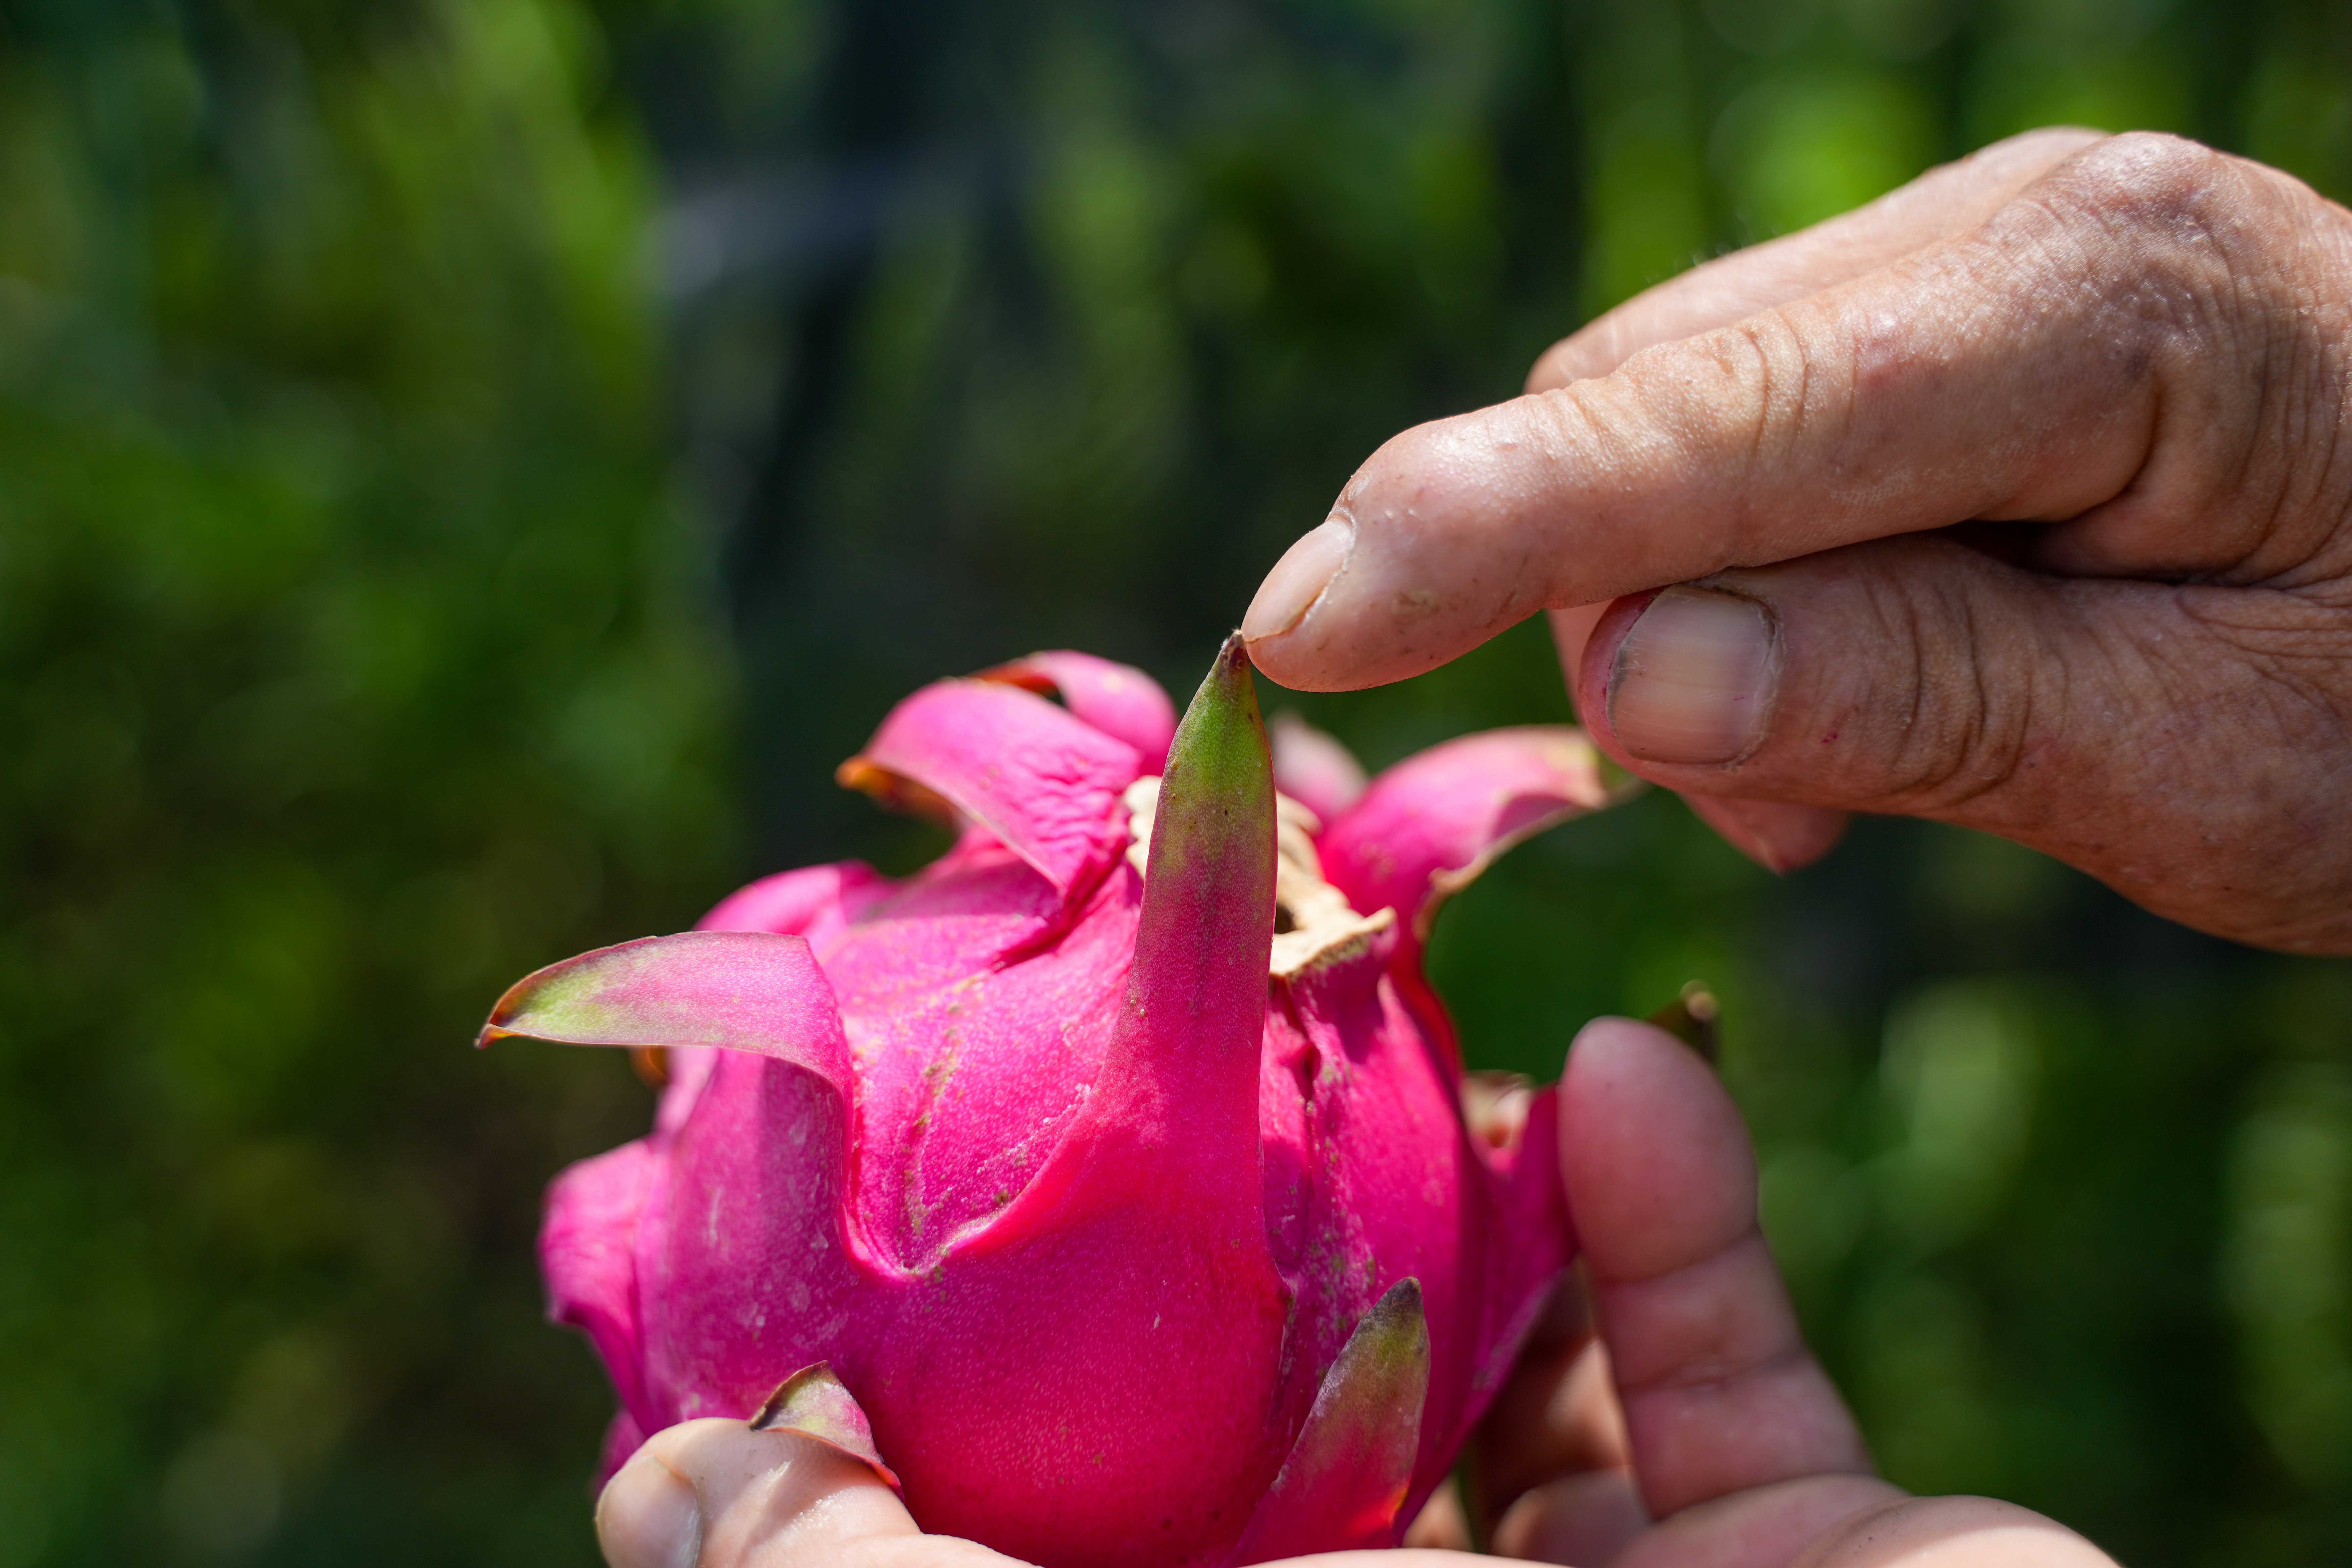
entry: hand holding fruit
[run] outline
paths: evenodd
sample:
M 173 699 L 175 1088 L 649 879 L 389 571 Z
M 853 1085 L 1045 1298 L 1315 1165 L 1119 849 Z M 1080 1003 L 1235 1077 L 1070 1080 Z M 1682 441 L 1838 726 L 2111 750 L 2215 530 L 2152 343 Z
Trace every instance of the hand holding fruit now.
M 1736 1110 L 1706 1066 L 1659 1030 L 1619 1019 L 1590 1025 L 1572 1047 L 1559 1092 L 1564 1183 L 1578 1221 L 1601 1352 L 1578 1335 L 1541 1343 L 1500 1400 L 1485 1438 L 1487 1472 L 1513 1490 L 1495 1534 L 1497 1550 L 1540 1561 L 1647 1568 L 2113 1568 L 2105 1553 L 2041 1515 L 1981 1498 L 1908 1499 L 1874 1476 L 1850 1415 L 1805 1349 L 1756 1222 L 1754 1160 Z M 714 1417 L 661 1433 L 619 1471 L 599 1504 L 598 1527 L 612 1568 L 1013 1568 L 1013 1561 L 965 1541 L 920 1534 L 898 1498 L 866 1468 L 812 1439 Z M 1441 1568 L 1470 1558 L 1412 1550 L 1296 1559 L 1325 1568 Z
M 571 1167 L 552 1185 L 540 1247 L 555 1315 L 591 1336 L 620 1395 L 607 1466 L 680 1421 L 761 1411 L 867 1458 L 927 1525 L 1063 1568 L 1213 1568 L 1341 1547 L 1391 1545 L 1441 1481 L 1572 1256 L 1556 1162 L 1551 1090 L 1466 1077 L 1419 956 L 1434 908 L 1517 838 L 1610 799 L 1589 742 L 1565 727 L 1522 727 L 1457 738 L 1366 780 L 1333 741 L 1290 726 L 1270 748 L 1238 637 L 1225 646 L 1182 721 L 1143 672 L 1066 651 L 929 686 L 895 708 L 842 781 L 954 826 L 950 852 L 903 880 L 851 862 L 777 873 L 726 900 L 696 931 L 624 943 L 544 968 L 508 991 L 480 1037 L 633 1048 L 664 1083 L 649 1135 Z

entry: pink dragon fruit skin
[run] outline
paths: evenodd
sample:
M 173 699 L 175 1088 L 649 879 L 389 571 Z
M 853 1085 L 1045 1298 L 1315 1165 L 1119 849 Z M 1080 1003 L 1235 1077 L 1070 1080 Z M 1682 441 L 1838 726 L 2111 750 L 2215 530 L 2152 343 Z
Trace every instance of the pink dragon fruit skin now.
M 1312 731 L 1271 760 L 1239 639 L 1228 642 L 1180 727 L 1162 691 L 1139 671 L 1064 651 L 925 688 L 895 709 L 843 779 L 894 803 L 947 814 L 961 834 L 943 858 L 902 881 L 852 862 L 782 872 L 730 896 L 692 932 L 600 950 L 530 975 L 501 999 L 482 1037 L 665 1048 L 668 1077 L 649 1136 L 568 1169 L 551 1188 L 541 1250 L 555 1316 L 589 1334 L 620 1393 L 607 1468 L 655 1429 L 701 1415 L 750 1415 L 786 1375 L 823 1360 L 845 1391 L 833 1407 L 886 1460 L 919 1522 L 1049 1566 L 1245 1563 L 1305 1551 L 1391 1544 L 1448 1468 L 1570 1252 L 1546 1091 L 1508 1094 L 1469 1124 L 1452 1033 L 1419 968 L 1431 909 L 1517 837 L 1604 800 L 1594 752 L 1575 731 L 1538 727 L 1472 736 L 1412 758 L 1370 783 Z M 1274 787 L 1294 779 L 1328 825 Z

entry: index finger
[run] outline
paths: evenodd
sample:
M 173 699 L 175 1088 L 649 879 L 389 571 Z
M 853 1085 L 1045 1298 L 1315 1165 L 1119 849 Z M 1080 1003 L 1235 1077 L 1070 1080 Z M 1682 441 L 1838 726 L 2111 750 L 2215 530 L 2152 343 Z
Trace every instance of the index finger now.
M 1706 261 L 1611 310 L 1547 351 L 1528 377 L 1526 391 L 1543 392 L 1585 377 L 1608 374 L 1643 349 L 1721 326 L 1880 269 L 1912 252 L 1973 229 L 2056 164 L 2105 135 L 2076 127 L 2049 127 L 2020 133 L 1927 173 L 1871 203 L 1799 231 Z
M 1980 518 L 2065 519 L 2116 496 L 2151 464 L 2160 421 L 2186 445 L 2224 437 L 2206 389 L 2221 382 L 2200 304 L 2235 297 L 2232 258 L 2198 235 L 2200 203 L 2220 161 L 2171 138 L 2116 137 L 2074 157 L 1977 230 L 1832 289 L 1635 355 L 1613 373 L 1415 428 L 1392 438 L 1357 472 L 1327 521 L 1277 563 L 1244 623 L 1254 661 L 1274 679 L 1300 688 L 1343 690 L 1402 679 L 1445 662 L 1538 609 L 1581 605 L 1873 539 Z M 2179 374 L 2203 354 L 2202 381 Z

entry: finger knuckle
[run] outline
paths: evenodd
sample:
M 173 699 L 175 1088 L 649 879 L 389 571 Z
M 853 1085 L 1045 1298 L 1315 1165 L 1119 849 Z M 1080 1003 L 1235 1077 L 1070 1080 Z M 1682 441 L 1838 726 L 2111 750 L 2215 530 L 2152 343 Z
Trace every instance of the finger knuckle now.
M 2352 320 L 2341 289 L 2342 258 L 2352 246 L 2352 220 L 2292 177 L 2174 135 L 2137 132 L 2107 138 L 2068 161 L 2033 194 L 2066 237 L 2086 296 L 2095 301 L 2087 320 L 2115 348 L 2116 363 L 2135 377 L 2151 376 L 2165 388 L 2168 429 L 2201 461 L 2172 469 L 2179 507 L 2206 520 L 2209 537 L 2246 538 L 2245 550 L 2277 532 L 2281 519 L 2328 510 L 2308 495 L 2315 482 L 2340 489 L 2347 330 Z
M 2039 195 L 2079 240 L 2099 293 L 2122 315 L 2164 331 L 2185 332 L 2209 344 L 2261 311 L 2276 277 L 2277 189 L 2259 167 L 2185 138 L 2158 132 L 2133 132 L 2105 139 L 2064 163 Z
M 2079 367 L 2098 367 L 2122 396 L 2161 388 L 2168 429 L 2209 459 L 2187 473 L 2233 476 L 2253 458 L 2281 410 L 2292 417 L 2327 401 L 2302 395 L 2322 385 L 2340 360 L 2332 338 L 2320 342 L 2294 258 L 2314 249 L 2307 236 L 2324 218 L 2323 205 L 2285 177 L 2177 135 L 2135 132 L 2105 138 L 2064 161 L 1987 226 L 1979 237 L 1984 254 L 2007 271 L 2008 282 L 2065 318 Z
M 2132 132 L 2101 140 L 2068 162 L 2069 181 L 2087 208 L 2117 223 L 2156 231 L 2200 226 L 2214 184 L 2224 175 L 2227 160 L 2213 149 L 2183 137 L 2163 132 Z

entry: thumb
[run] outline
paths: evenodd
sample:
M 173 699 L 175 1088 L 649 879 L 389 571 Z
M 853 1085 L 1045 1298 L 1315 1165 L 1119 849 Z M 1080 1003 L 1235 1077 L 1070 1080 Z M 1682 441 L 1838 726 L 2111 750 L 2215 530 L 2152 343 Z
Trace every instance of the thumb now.
M 1601 746 L 1642 775 L 1685 794 L 1917 816 L 1993 831 L 2065 859 L 2158 913 L 2235 940 L 2309 952 L 2352 949 L 2352 849 L 2315 830 L 2334 814 L 2352 748 L 2351 728 L 2284 652 L 2341 636 L 2327 607 L 2281 590 L 2043 577 L 1935 535 L 1874 542 L 1616 601 L 1593 629 L 1578 672 L 1579 706 Z
M 787 1430 L 758 1431 L 740 1420 L 704 1418 L 667 1428 L 645 1443 L 610 1480 L 597 1504 L 595 1528 L 610 1568 L 1018 1568 L 1011 1560 L 966 1541 L 922 1537 L 898 1498 L 866 1464 L 815 1438 Z
M 1843 835 L 1847 815 L 1834 809 L 1717 795 L 1686 795 L 1685 804 L 1732 847 L 1771 871 L 1787 872 L 1812 863 L 1827 854 Z M 1586 645 L 1611 602 L 1548 612 L 1567 688 L 1574 693 Z
M 864 1463 L 815 1438 L 788 1430 L 757 1431 L 738 1419 L 703 1418 L 668 1427 L 645 1443 L 610 1480 L 597 1504 L 595 1528 L 609 1568 L 1027 1568 L 1024 1564 L 968 1540 L 922 1534 L 897 1496 Z M 1407 1550 L 1347 1552 L 1268 1563 L 1265 1568 L 1443 1568 L 1467 1561 L 1458 1553 Z

